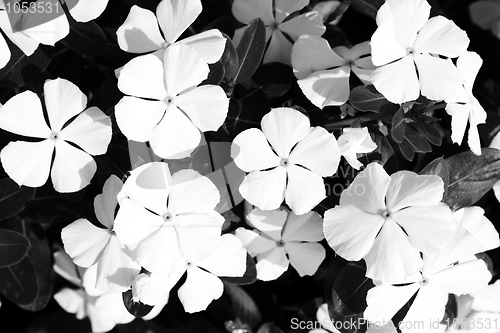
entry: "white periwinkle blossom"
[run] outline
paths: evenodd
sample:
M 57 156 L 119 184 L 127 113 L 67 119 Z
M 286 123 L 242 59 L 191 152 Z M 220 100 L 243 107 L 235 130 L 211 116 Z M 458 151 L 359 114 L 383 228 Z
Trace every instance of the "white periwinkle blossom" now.
M 240 193 L 247 201 L 263 210 L 269 210 L 278 209 L 284 200 L 296 215 L 305 214 L 324 199 L 326 191 L 322 177 L 332 176 L 336 172 L 340 159 L 340 154 L 335 136 L 322 127 L 311 127 L 308 117 L 302 113 L 292 108 L 275 108 L 263 117 L 261 123 L 262 130 L 254 128 L 243 131 L 235 137 L 231 151 L 231 155 L 236 165 L 244 171 L 249 173 L 244 179 L 239 188 Z
M 353 168 L 358 170 L 364 165 L 358 161 L 356 154 L 361 153 L 369 153 L 375 150 L 377 146 L 372 140 L 367 127 L 361 128 L 344 128 L 343 133 L 337 140 L 341 154 Z
M 122 68 L 118 81 L 118 87 L 124 94 L 132 96 L 124 96 L 115 107 L 116 120 L 121 131 L 128 139 L 140 142 L 149 142 L 155 154 L 163 158 L 178 159 L 188 157 L 193 150 L 201 143 L 201 132 L 215 131 L 223 124 L 228 111 L 229 101 L 223 89 L 216 85 L 207 85 L 197 86 L 208 77 L 209 69 L 207 64 L 196 51 L 187 45 L 176 43 L 166 49 L 163 56 L 163 61 L 151 54 L 134 58 Z
M 304 34 L 320 36 L 326 31 L 323 21 L 322 15 L 317 11 L 313 11 L 298 15 L 291 18 L 287 19 L 291 14 L 300 10 L 309 4 L 309 0 L 234 0 L 232 7 L 232 13 L 237 20 L 245 24 L 256 18 L 261 18 L 266 26 L 266 40 L 269 44 L 263 59 L 263 63 L 278 62 L 290 65 L 292 45 L 300 36 Z M 244 27 L 236 30 L 233 40 L 237 45 L 244 31 Z
M 122 292 L 105 292 L 95 289 L 97 270 L 97 266 L 94 265 L 89 268 L 85 269 L 74 265 L 70 257 L 63 251 L 54 252 L 54 270 L 60 275 L 75 285 L 79 289 L 64 288 L 54 294 L 54 298 L 57 302 L 65 311 L 75 314 L 78 319 L 89 318 L 91 325 L 92 332 L 97 333 L 107 332 L 114 328 L 117 324 L 125 324 L 132 321 L 136 318 L 128 312 L 123 303 Z
M 251 256 L 257 258 L 257 278 L 264 281 L 274 280 L 281 276 L 291 264 L 301 276 L 314 274 L 325 257 L 325 249 L 318 242 L 324 238 L 322 228 L 322 220 L 318 213 L 311 211 L 306 214 L 298 216 L 286 209 L 270 211 L 263 211 L 255 207 L 247 216 L 247 220 L 255 229 L 251 230 L 240 227 L 236 230 L 235 235 L 242 240 L 243 244 Z
M 117 206 L 117 196 L 123 185 L 119 178 L 113 175 L 104 183 L 103 193 L 96 196 L 93 204 L 98 221 L 106 228 L 99 228 L 83 217 L 63 228 L 61 235 L 65 250 L 77 265 L 83 267 L 89 267 L 97 264 L 97 275 L 96 288 L 105 291 L 121 292 L 128 290 L 141 268 L 139 264 L 133 260 L 129 249 L 123 245 L 117 237 L 113 229 L 115 210 Z
M 325 212 L 324 221 L 325 238 L 337 254 L 350 261 L 365 259 L 367 266 L 367 276 L 376 281 L 396 283 L 403 283 L 408 276 L 417 273 L 422 264 L 420 252 L 429 255 L 441 250 L 452 237 L 456 226 L 450 208 L 441 201 L 444 190 L 442 178 L 432 175 L 418 175 L 409 171 L 400 171 L 389 176 L 380 164 L 370 163 L 363 171 L 359 173 L 351 184 L 341 195 L 340 204 Z
M 39 187 L 45 184 L 50 174 L 55 190 L 59 192 L 77 192 L 88 185 L 96 172 L 97 166 L 92 156 L 104 154 L 111 140 L 112 132 L 110 118 L 96 107 L 90 107 L 84 111 L 87 103 L 87 98 L 76 85 L 64 79 L 59 78 L 54 80 L 47 80 L 44 85 L 44 98 L 48 116 L 49 126 L 45 120 L 40 99 L 33 91 L 25 91 L 13 97 L 7 101 L 0 111 L 0 128 L 7 131 L 20 135 L 42 139 L 42 141 L 34 142 L 17 141 L 9 143 L 0 153 L 0 160 L 5 171 L 17 184 L 33 187 Z M 80 148 L 73 147 L 68 142 L 75 144 Z M 52 164 L 52 157 L 55 149 L 55 157 Z M 68 124 L 64 126 L 71 118 L 75 118 Z
M 131 8 L 128 16 L 125 21 L 118 29 L 116 33 L 117 34 L 118 44 L 122 50 L 133 53 L 143 53 L 161 50 L 157 53 L 162 58 L 161 51 L 177 41 L 190 46 L 196 50 L 207 63 L 214 63 L 220 59 L 224 50 L 226 41 L 221 32 L 216 29 L 211 29 L 178 41 L 181 35 L 196 19 L 202 10 L 202 5 L 200 0 L 162 0 L 158 5 L 156 11 L 156 15 L 152 12 L 135 5 Z
M 443 100 L 456 94 L 462 87 L 463 79 L 461 74 L 449 58 L 456 58 L 465 52 L 469 44 L 469 40 L 466 33 L 456 26 L 454 22 L 441 16 L 436 16 L 429 19 L 431 6 L 425 0 L 387 0 L 380 8 L 377 14 L 376 20 L 378 27 L 371 39 L 372 61 L 375 66 L 379 66 L 372 74 L 370 79 L 377 90 L 385 96 L 391 102 L 401 104 L 408 101 L 416 100 L 421 94 L 431 100 Z
M 419 273 L 414 275 L 405 282 L 409 283 L 401 287 L 388 284 L 380 284 L 369 290 L 367 296 L 367 307 L 364 313 L 364 317 L 371 322 L 388 322 L 404 304 L 408 302 L 413 295 L 417 294 L 403 321 L 409 324 L 400 326 L 403 332 L 424 331 L 429 331 L 442 320 L 447 302 L 449 293 L 457 295 L 472 294 L 472 295 L 483 292 L 492 276 L 484 261 L 476 258 L 475 254 L 498 247 L 500 243 L 499 236 L 491 222 L 483 216 L 484 211 L 478 207 L 468 207 L 458 211 L 453 215 L 458 224 L 453 237 L 445 247 L 435 254 L 423 256 L 424 265 Z M 410 323 L 423 323 L 418 329 Z
M 472 22 L 478 25 L 483 29 L 490 30 L 496 36 L 500 38 L 500 0 L 482 0 L 473 2 L 469 7 L 469 11 Z
M 332 49 L 327 41 L 319 36 L 303 35 L 293 44 L 291 60 L 294 73 L 298 80 L 298 84 L 304 94 L 315 106 L 320 107 L 342 105 L 348 100 L 350 91 L 349 78 L 352 71 L 364 84 L 369 84 L 369 78 L 374 68 L 375 68 L 371 62 L 369 41 L 354 45 L 351 49 L 344 46 L 339 46 Z
M 476 52 L 466 52 L 457 59 L 457 69 L 461 72 L 464 79 L 464 83 L 462 89 L 455 95 L 445 100 L 447 113 L 451 115 L 452 134 L 451 137 L 453 142 L 461 144 L 463 139 L 467 123 L 469 123 L 468 138 L 468 144 L 472 152 L 477 155 L 481 155 L 481 145 L 477 125 L 486 122 L 487 113 L 472 93 L 473 85 L 477 74 L 482 64 L 482 59 Z

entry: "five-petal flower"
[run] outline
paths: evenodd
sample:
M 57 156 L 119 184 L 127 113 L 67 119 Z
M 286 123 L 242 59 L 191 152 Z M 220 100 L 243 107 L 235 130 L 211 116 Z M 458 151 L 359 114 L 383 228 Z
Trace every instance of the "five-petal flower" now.
M 358 161 L 356 154 L 359 153 L 369 153 L 376 149 L 377 145 L 373 142 L 368 131 L 368 128 L 364 127 L 362 128 L 344 128 L 343 133 L 337 140 L 340 150 L 341 154 L 353 168 L 358 170 L 364 165 Z

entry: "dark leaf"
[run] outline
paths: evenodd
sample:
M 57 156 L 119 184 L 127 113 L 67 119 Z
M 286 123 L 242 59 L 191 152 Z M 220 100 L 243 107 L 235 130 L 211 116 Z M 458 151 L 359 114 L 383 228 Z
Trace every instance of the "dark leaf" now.
M 448 165 L 446 161 L 441 157 L 434 160 L 430 163 L 422 170 L 418 173 L 421 175 L 434 175 L 438 176 L 443 180 L 444 186 L 444 191 L 443 198 L 446 197 L 449 184 L 449 174 Z
M 392 170 L 394 172 L 399 170 L 396 157 L 395 157 L 393 148 L 388 141 L 383 135 L 378 133 L 369 132 L 373 141 L 377 146 L 375 150 L 366 156 L 367 161 L 366 165 L 369 163 L 376 161 L 380 161 L 388 173 Z M 363 162 L 365 161 L 359 160 Z
M 0 269 L 19 263 L 27 254 L 30 244 L 29 240 L 23 235 L 13 231 L 0 229 Z
M 233 38 L 235 31 L 234 19 L 230 16 L 229 15 L 225 15 L 220 17 L 219 17 L 207 25 L 203 30 L 217 29 L 230 38 Z
M 38 311 L 44 308 L 48 303 L 52 296 L 53 280 L 53 271 L 51 263 L 51 252 L 43 230 L 39 224 L 29 223 L 19 218 L 14 218 L 2 222 L 2 227 L 14 231 L 24 234 L 29 240 L 30 246 L 26 257 L 18 263 L 7 268 L 0 269 L 0 291 L 3 295 L 23 309 L 31 311 Z
M 450 292 L 448 301 L 446 305 L 445 310 L 444 316 L 441 322 L 441 323 L 445 324 L 449 326 L 453 325 L 456 321 L 457 316 L 458 312 L 458 307 L 457 296 L 453 294 L 452 295 Z
M 97 172 L 98 177 L 104 182 L 113 174 L 118 176 L 119 178 L 123 178 L 126 173 L 132 169 L 131 165 L 130 154 L 129 150 L 121 146 L 110 144 L 105 155 L 99 155 L 94 157 L 98 165 Z M 149 160 L 146 162 L 150 162 Z
M 360 13 L 368 16 L 374 19 L 376 18 L 376 15 L 378 10 L 384 2 L 384 0 L 351 0 L 351 5 L 354 9 Z
M 153 306 L 145 304 L 141 302 L 137 302 L 133 301 L 132 296 L 132 289 L 130 289 L 122 293 L 123 301 L 124 304 L 128 312 L 138 318 L 141 318 L 149 314 L 153 307 Z
M 232 141 L 237 134 L 246 129 L 256 127 L 260 127 L 260 123 L 263 116 L 269 112 L 270 108 L 267 106 L 260 104 L 251 103 L 247 101 L 241 101 L 231 97 L 228 113 L 225 121 L 221 128 L 216 132 L 216 136 L 223 140 Z
M 241 100 L 250 99 L 257 103 L 269 103 L 273 100 L 284 95 L 289 91 L 293 77 L 292 70 L 290 66 L 279 63 L 270 63 L 268 64 L 264 64 L 258 68 L 250 80 L 248 80 L 241 84 L 241 88 L 239 97 Z
M 414 148 L 408 140 L 404 139 L 403 142 L 398 144 L 399 147 L 402 155 L 406 160 L 411 161 L 413 160 L 415 154 L 415 150 Z
M 500 178 L 500 150 L 492 148 L 483 148 L 481 156 L 476 156 L 470 151 L 465 152 L 449 157 L 445 159 L 449 169 L 449 183 L 448 192 L 444 202 L 454 209 L 471 206 L 481 199 L 485 193 L 489 191 Z
M 44 72 L 49 64 L 54 53 L 54 49 L 55 48 L 43 45 L 39 45 L 37 49 L 31 56 L 27 56 L 14 44 L 7 37 L 6 40 L 11 51 L 11 56 L 10 60 L 4 68 L 0 69 L 0 86 L 10 87 L 12 88 L 25 86 L 27 84 L 31 82 Z
M 405 135 L 406 129 L 406 125 L 403 106 L 402 108 L 401 106 L 394 116 L 392 120 L 391 133 L 393 139 L 398 143 L 402 143 Z
M 93 21 L 85 22 L 87 23 L 78 22 L 71 18 L 69 18 L 70 26 L 70 33 L 61 41 L 67 46 L 79 54 L 85 56 L 94 56 L 99 55 L 105 52 L 107 48 L 107 40 L 105 35 L 101 28 Z
M 220 279 L 224 282 L 228 284 L 238 285 L 242 285 L 251 284 L 255 282 L 257 278 L 257 275 L 255 263 L 251 256 L 247 253 L 246 268 L 245 274 L 241 277 L 220 277 Z
M 358 86 L 351 90 L 349 97 L 349 101 L 353 107 L 361 111 L 379 112 L 383 109 L 395 105 L 390 102 L 371 85 L 368 86 L 362 85 Z
M 269 322 L 262 325 L 257 332 L 258 333 L 283 333 L 283 331 L 277 326 L 273 323 L 271 322 Z
M 0 220 L 6 219 L 16 215 L 24 209 L 25 205 L 28 201 L 32 200 L 35 194 L 35 189 L 30 187 L 20 186 L 8 177 L 4 179 L 0 179 Z
M 248 24 L 236 49 L 239 61 L 239 67 L 235 77 L 235 83 L 244 82 L 252 76 L 260 64 L 266 47 L 266 30 L 264 22 L 259 18 L 253 20 Z
M 95 92 L 89 102 L 87 107 L 96 106 L 107 115 L 111 115 L 114 107 L 120 100 L 124 95 L 120 91 L 117 86 L 117 78 L 113 75 L 104 81 L 101 85 Z
M 262 319 L 261 314 L 255 302 L 249 294 L 245 290 L 238 286 L 226 283 L 225 282 L 224 289 L 228 296 L 229 296 L 231 309 L 235 317 L 241 321 L 242 323 L 247 324 L 254 328 L 260 323 Z
M 496 275 L 495 273 L 493 260 L 491 258 L 487 253 L 481 252 L 483 253 L 478 253 L 474 255 L 479 259 L 483 260 L 485 262 L 488 269 L 490 273 L 494 276 Z
M 239 64 L 238 54 L 234 45 L 232 41 L 228 35 L 222 34 L 226 39 L 226 43 L 225 47 L 224 52 L 221 58 L 221 61 L 224 65 L 225 72 L 225 76 L 226 80 L 232 82 L 238 72 Z
M 413 124 L 418 132 L 422 134 L 425 138 L 428 141 L 432 144 L 438 146 L 440 146 L 442 141 L 441 136 L 438 130 L 431 124 L 425 121 L 421 120 L 414 122 Z
M 420 152 L 420 153 L 433 151 L 432 150 L 432 148 L 429 143 L 421 132 L 416 131 L 413 127 L 414 126 L 407 126 L 406 132 L 405 135 L 405 140 L 408 140 L 410 144 L 414 147 L 415 152 Z
M 219 85 L 222 81 L 223 80 L 225 75 L 225 71 L 224 64 L 220 60 L 212 64 L 209 64 L 209 67 L 210 71 L 208 76 L 205 80 L 200 83 L 200 85 L 205 85 L 209 84 L 214 85 Z

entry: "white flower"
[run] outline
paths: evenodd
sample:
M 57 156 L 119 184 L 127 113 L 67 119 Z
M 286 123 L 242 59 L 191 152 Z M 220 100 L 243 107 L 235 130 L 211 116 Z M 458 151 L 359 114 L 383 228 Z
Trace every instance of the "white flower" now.
M 245 24 L 256 18 L 261 18 L 266 26 L 266 41 L 269 45 L 264 56 L 263 63 L 278 62 L 290 65 L 292 45 L 302 34 L 321 36 L 326 30 L 322 20 L 322 15 L 315 11 L 298 15 L 286 20 L 290 14 L 300 10 L 309 4 L 309 0 L 260 0 L 256 1 L 252 0 L 234 0 L 232 7 L 232 13 L 237 20 Z M 236 30 L 233 40 L 237 46 L 243 34 L 245 27 Z
M 219 193 L 212 181 L 193 170 L 181 170 L 171 176 L 167 164 L 162 162 L 152 162 L 144 165 L 132 171 L 130 176 L 125 182 L 122 192 L 118 195 L 120 207 L 115 220 L 114 229 L 120 241 L 127 245 L 135 245 L 136 259 L 142 266 L 150 272 L 168 275 L 184 269 L 184 261 L 199 262 L 211 255 L 217 247 L 219 242 L 224 218 L 213 210 L 219 201 Z
M 494 137 L 490 144 L 489 148 L 494 148 L 500 150 L 500 132 L 498 132 Z M 500 201 L 500 180 L 496 182 L 493 187 L 494 193 L 496 198 Z
M 478 25 L 483 29 L 487 29 L 491 30 L 494 35 L 500 38 L 500 0 L 490 0 L 488 1 L 478 1 L 474 2 L 469 6 L 469 10 L 472 22 Z
M 133 59 L 122 68 L 118 81 L 118 88 L 124 93 L 131 96 L 124 96 L 115 107 L 116 120 L 120 129 L 128 139 L 140 142 L 149 141 L 154 153 L 163 158 L 185 158 L 200 144 L 201 136 L 200 132 L 215 131 L 223 124 L 228 111 L 229 101 L 224 91 L 220 86 L 212 85 L 197 86 L 208 76 L 209 68 L 207 64 L 196 51 L 187 45 L 175 44 L 166 49 L 163 56 L 163 62 L 154 55 L 145 55 Z
M 301 276 L 314 274 L 325 257 L 325 251 L 322 245 L 316 243 L 323 239 L 322 222 L 318 213 L 311 211 L 306 214 L 298 216 L 287 210 L 263 211 L 256 207 L 247 216 L 248 221 L 256 229 L 252 230 L 241 228 L 236 229 L 236 236 L 240 238 L 250 255 L 257 258 L 257 278 L 264 281 L 275 280 L 288 269 L 290 263 Z
M 424 327 L 420 327 L 420 331 L 427 331 L 442 320 L 449 293 L 457 295 L 478 293 L 485 289 L 491 276 L 484 261 L 476 258 L 474 254 L 499 246 L 498 234 L 492 224 L 486 219 L 480 217 L 484 211 L 477 207 L 464 208 L 456 217 L 460 220 L 452 239 L 441 251 L 429 256 L 424 254 L 424 265 L 422 271 L 422 275 L 416 274 L 407 281 L 412 283 L 402 286 L 394 286 L 387 284 L 380 284 L 369 290 L 367 296 L 367 307 L 363 316 L 371 322 L 386 322 L 391 319 L 402 306 L 408 302 L 413 295 L 417 294 L 403 321 L 410 325 L 402 325 L 402 332 L 419 331 L 412 323 L 423 323 Z
M 473 85 L 477 74 L 482 64 L 482 59 L 476 52 L 466 52 L 457 59 L 457 67 L 464 79 L 464 84 L 457 94 L 449 98 L 445 99 L 447 113 L 451 115 L 452 133 L 451 137 L 453 142 L 461 144 L 467 124 L 469 122 L 468 140 L 468 144 L 472 152 L 477 155 L 481 155 L 481 145 L 479 135 L 477 128 L 478 124 L 486 123 L 486 112 L 472 93 Z
M 105 229 L 97 227 L 85 219 L 80 219 L 63 228 L 61 235 L 62 240 L 66 251 L 77 265 L 84 267 L 89 267 L 93 265 L 97 265 L 97 281 L 96 288 L 105 291 L 120 292 L 128 290 L 134 279 L 139 274 L 140 266 L 131 257 L 129 249 L 124 246 L 117 237 L 113 229 L 114 215 L 117 204 L 117 195 L 122 187 L 122 183 L 116 176 L 112 175 L 104 184 L 103 193 L 96 196 L 94 203 L 94 207 L 97 218 L 101 224 Z
M 92 156 L 106 153 L 112 134 L 111 119 L 96 107 L 91 107 L 84 111 L 87 101 L 86 96 L 70 81 L 58 78 L 54 80 L 47 80 L 44 85 L 44 98 L 50 126 L 46 123 L 39 97 L 34 92 L 26 91 L 11 98 L 0 110 L 0 128 L 19 135 L 43 139 L 43 141 L 33 142 L 15 141 L 8 144 L 0 153 L 0 159 L 5 171 L 17 184 L 33 187 L 38 187 L 45 184 L 50 173 L 55 190 L 59 192 L 76 192 L 87 186 L 96 172 L 96 164 Z M 51 160 L 55 149 L 55 158 L 51 168 Z M 79 148 L 74 147 L 67 142 L 75 143 Z M 64 125 L 76 116 L 70 124 Z
M 500 313 L 500 280 L 496 280 L 493 284 L 489 285 L 484 289 L 482 293 L 475 295 L 472 302 L 471 306 L 472 310 L 483 312 L 487 312 Z
M 279 208 L 284 199 L 289 207 L 298 215 L 305 214 L 325 198 L 325 189 L 322 177 L 332 176 L 336 171 L 340 159 L 340 155 L 335 137 L 323 128 L 319 127 L 310 127 L 309 119 L 299 111 L 289 108 L 277 108 L 272 110 L 262 118 L 261 125 L 262 131 L 255 128 L 246 130 L 236 136 L 233 142 L 231 155 L 236 165 L 241 169 L 249 173 L 244 179 L 239 188 L 240 193 L 247 201 L 263 210 L 271 210 Z
M 131 9 L 128 16 L 125 21 L 118 29 L 116 33 L 119 45 L 122 50 L 133 53 L 142 53 L 162 50 L 170 45 L 175 43 L 181 35 L 196 19 L 202 10 L 202 5 L 200 0 L 162 0 L 158 5 L 156 11 L 156 15 L 150 11 L 134 5 Z M 181 40 L 179 42 L 190 46 L 200 53 L 205 62 L 210 63 L 214 63 L 220 59 L 224 50 L 226 41 L 218 29 L 212 29 Z M 161 29 L 161 34 L 158 27 L 158 23 Z M 159 56 L 161 59 L 162 55 L 160 52 Z
M 242 243 L 238 238 L 231 234 L 225 234 L 221 236 L 220 241 L 216 249 L 209 257 L 199 261 L 186 261 L 187 279 L 178 291 L 178 296 L 186 312 L 192 313 L 205 310 L 212 301 L 221 297 L 223 292 L 223 282 L 217 277 L 239 277 L 243 276 L 246 270 L 246 262 L 247 252 L 244 248 Z
M 293 46 L 291 60 L 295 76 L 299 79 L 298 83 L 305 96 L 315 105 L 320 108 L 332 105 L 342 105 L 348 100 L 350 91 L 349 79 L 352 70 L 364 83 L 369 84 L 369 77 L 374 68 L 370 56 L 370 46 L 368 42 L 358 44 L 349 49 L 343 46 L 332 49 L 329 45 L 328 41 L 318 36 L 304 35 L 297 40 Z
M 357 160 L 356 153 L 369 153 L 377 148 L 376 144 L 373 142 L 367 128 L 363 126 L 363 128 L 343 128 L 343 134 L 338 138 L 337 142 L 339 146 L 341 154 L 348 162 L 352 167 L 358 170 L 364 165 Z
M 376 163 L 370 163 L 363 171 L 359 173 L 351 184 L 341 195 L 340 204 L 324 213 L 324 234 L 329 244 L 337 254 L 350 261 L 365 259 L 367 266 L 367 276 L 377 281 L 397 283 L 401 283 L 409 276 L 418 272 L 422 265 L 422 260 L 419 252 L 426 254 L 432 254 L 443 248 L 453 235 L 455 228 L 451 211 L 447 205 L 441 202 L 444 190 L 441 178 L 437 176 L 419 175 L 409 171 L 399 171 L 389 177 L 382 166 Z
M 400 104 L 417 99 L 420 93 L 431 100 L 443 100 L 456 94 L 462 87 L 463 79 L 460 73 L 450 60 L 437 57 L 456 58 L 466 51 L 469 41 L 465 32 L 457 27 L 453 22 L 441 16 L 436 16 L 429 19 L 430 7 L 426 0 L 387 0 L 379 9 L 376 20 L 378 27 L 371 39 L 372 59 L 374 65 L 381 66 L 374 71 L 370 79 L 378 91 L 384 95 L 391 102 Z
M 106 332 L 112 329 L 118 324 L 124 324 L 130 322 L 136 318 L 128 312 L 123 303 L 122 293 L 107 293 L 93 289 L 96 281 L 97 266 L 95 265 L 87 269 L 81 269 L 74 265 L 70 257 L 62 251 L 59 251 L 54 254 L 54 270 L 69 281 L 75 284 L 79 289 L 64 288 L 58 292 L 54 294 L 54 298 L 61 307 L 66 311 L 70 313 L 74 313 L 78 319 L 89 318 L 91 324 L 92 332 L 97 333 Z

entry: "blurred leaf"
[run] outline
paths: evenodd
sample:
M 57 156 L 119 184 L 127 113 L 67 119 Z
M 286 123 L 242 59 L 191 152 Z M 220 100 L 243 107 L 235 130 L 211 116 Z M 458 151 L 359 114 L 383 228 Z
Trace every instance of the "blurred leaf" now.
M 354 9 L 360 13 L 368 16 L 375 20 L 376 16 L 378 10 L 385 1 L 386 0 L 351 0 L 351 5 Z
M 138 318 L 141 318 L 149 314 L 153 307 L 153 306 L 145 304 L 141 302 L 137 302 L 133 301 L 132 289 L 130 289 L 122 293 L 123 301 L 124 304 L 128 312 Z
M 445 198 L 447 194 L 449 183 L 449 171 L 447 162 L 441 157 L 434 160 L 430 163 L 422 170 L 419 173 L 419 175 L 434 175 L 438 176 L 443 180 L 444 186 L 444 191 L 443 198 Z
M 424 120 L 419 120 L 421 121 L 414 122 L 413 124 L 418 132 L 419 132 L 424 135 L 425 139 L 431 143 L 432 144 L 438 146 L 440 146 L 442 142 L 442 139 L 440 134 L 438 130 L 431 124 Z
M 74 19 L 68 17 L 70 24 L 70 32 L 62 41 L 66 46 L 83 56 L 96 56 L 105 52 L 107 48 L 107 40 L 103 31 L 95 22 L 91 21 L 84 23 L 75 21 Z
M 105 80 L 94 93 L 88 103 L 87 108 L 92 106 L 96 106 L 108 116 L 112 114 L 115 106 L 120 100 L 124 96 L 122 92 L 118 89 L 117 84 L 117 78 L 113 75 Z
M 290 66 L 279 63 L 262 64 L 256 71 L 250 80 L 248 80 L 240 84 L 240 91 L 239 96 L 240 100 L 244 100 L 249 99 L 254 102 L 259 103 L 270 103 L 271 101 L 284 95 L 288 92 L 294 79 L 292 69 Z
M 119 178 L 123 178 L 126 173 L 132 169 L 130 159 L 129 150 L 121 146 L 110 144 L 107 151 L 104 155 L 99 155 L 94 157 L 95 160 L 98 166 L 97 170 L 97 174 L 101 181 L 104 182 L 113 174 L 119 177 Z
M 8 87 L 12 88 L 21 87 L 31 82 L 44 72 L 48 66 L 54 53 L 54 48 L 44 45 L 39 45 L 37 49 L 30 57 L 26 56 L 16 45 L 11 42 L 9 38 L 5 38 L 6 41 L 11 51 L 11 56 L 10 60 L 4 68 L 0 69 L 0 86 Z
M 246 101 L 242 101 L 231 97 L 228 113 L 224 123 L 215 135 L 219 138 L 228 141 L 232 141 L 236 135 L 243 131 L 243 130 L 255 127 L 260 127 L 260 122 L 263 116 L 270 111 L 270 107 L 260 104 L 253 103 Z
M 366 161 L 365 165 L 375 161 L 380 161 L 382 165 L 383 165 L 387 172 L 391 173 L 390 171 L 397 172 L 399 169 L 394 153 L 394 150 L 386 138 L 382 134 L 370 132 L 370 134 L 373 141 L 378 147 L 372 152 L 366 155 Z M 364 159 L 360 159 L 361 162 L 364 162 Z
M 266 47 L 266 30 L 264 22 L 259 18 L 253 20 L 248 24 L 236 49 L 239 61 L 239 67 L 235 77 L 235 83 L 244 82 L 252 76 L 260 64 Z
M 0 293 L 23 309 L 31 311 L 38 311 L 44 308 L 52 297 L 53 279 L 54 274 L 51 263 L 51 252 L 43 230 L 39 224 L 29 223 L 19 218 L 13 218 L 2 222 L 3 228 L 24 234 L 30 240 L 30 246 L 26 257 L 18 263 L 12 266 L 6 268 L 0 269 Z
M 242 285 L 251 284 L 255 282 L 257 278 L 257 275 L 255 263 L 252 257 L 248 254 L 247 255 L 246 266 L 246 270 L 244 275 L 241 277 L 220 277 L 220 279 L 224 282 L 228 284 L 237 285 Z
M 446 324 L 451 324 L 456 322 L 456 320 L 458 312 L 458 307 L 457 296 L 453 294 L 450 293 L 449 296 L 447 304 L 446 304 L 444 316 L 442 320 L 441 319 L 441 323 Z
M 231 82 L 235 77 L 238 71 L 239 63 L 238 54 L 234 45 L 232 41 L 228 35 L 224 34 L 223 35 L 226 39 L 226 43 L 223 55 L 222 54 L 221 60 L 224 65 L 225 73 L 225 79 Z
M 363 111 L 379 112 L 383 109 L 395 105 L 390 102 L 371 85 L 366 86 L 364 85 L 360 85 L 351 90 L 349 97 L 349 101 L 353 107 L 354 107 L 358 110 Z
M 449 169 L 449 183 L 448 192 L 444 202 L 454 209 L 471 206 L 481 199 L 485 193 L 489 191 L 500 178 L 500 150 L 492 148 L 482 148 L 482 154 L 478 157 L 470 151 L 468 151 L 452 156 L 445 159 Z
M 392 138 L 398 143 L 402 143 L 404 138 L 406 129 L 406 125 L 403 106 L 402 108 L 401 106 L 394 116 L 392 120 L 391 133 Z
M 34 198 L 35 192 L 35 188 L 20 186 L 8 177 L 4 179 L 0 179 L 0 220 L 6 219 L 16 215 L 24 209 L 26 203 Z
M 0 229 L 0 269 L 16 264 L 22 260 L 27 254 L 30 244 L 29 240 L 23 235 L 13 231 Z
M 277 326 L 273 323 L 271 322 L 269 322 L 262 325 L 257 332 L 258 333 L 283 333 L 283 331 Z
M 230 38 L 230 39 L 233 38 L 235 32 L 235 28 L 233 16 L 226 15 L 219 17 L 211 22 L 203 29 L 204 31 L 212 29 L 217 29 Z
M 234 316 L 242 322 L 242 323 L 250 325 L 252 328 L 256 328 L 262 319 L 261 314 L 255 302 L 249 294 L 245 290 L 238 286 L 226 283 L 224 285 L 224 290 L 230 298 L 230 307 L 232 311 Z

